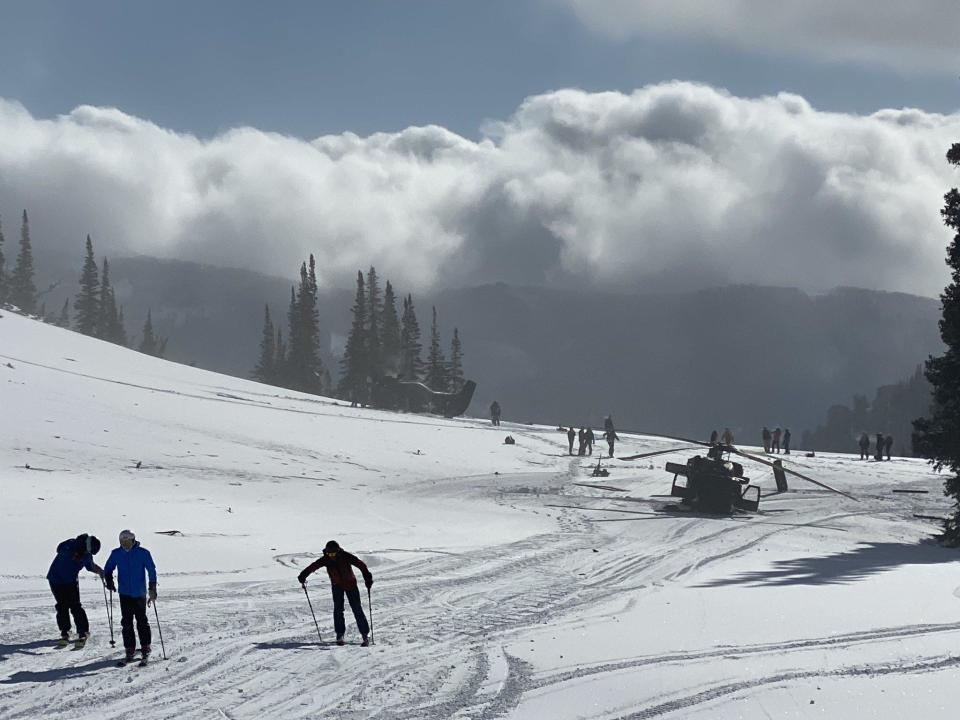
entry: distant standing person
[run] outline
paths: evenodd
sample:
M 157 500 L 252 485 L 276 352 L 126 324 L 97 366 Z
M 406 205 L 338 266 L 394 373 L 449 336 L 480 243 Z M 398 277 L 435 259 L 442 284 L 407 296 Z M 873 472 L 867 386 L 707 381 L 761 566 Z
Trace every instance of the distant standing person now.
M 772 438 L 772 444 L 771 448 L 775 453 L 780 454 L 781 429 L 778 427 L 773 431 Z
M 765 453 L 769 453 L 771 444 L 771 433 L 768 427 L 764 426 L 762 432 L 762 439 L 763 449 Z
M 141 546 L 131 530 L 123 530 L 119 535 L 120 546 L 112 551 L 104 568 L 104 575 L 107 588 L 118 593 L 120 602 L 122 635 L 125 651 L 125 663 L 133 660 L 136 648 L 136 638 L 134 632 L 134 619 L 136 622 L 136 633 L 139 637 L 141 650 L 141 664 L 145 664 L 151 652 L 151 630 L 146 610 L 148 605 L 157 600 L 157 576 L 155 564 L 149 551 Z M 114 568 L 118 572 L 118 583 L 114 586 L 113 575 Z M 144 578 L 145 574 L 149 581 L 149 590 Z
M 866 432 L 862 432 L 860 437 L 858 443 L 860 450 L 860 459 L 863 460 L 868 459 L 870 441 L 868 436 Z
M 889 434 L 884 438 L 884 443 L 886 458 L 889 461 L 891 458 L 891 452 L 893 441 L 893 436 Z
M 591 427 L 587 427 L 585 433 L 586 454 L 592 456 L 593 450 L 593 446 L 595 439 L 595 437 Z
M 710 435 L 709 443 L 712 445 L 716 444 L 718 440 L 718 432 L 717 430 L 713 430 Z
M 876 435 L 876 439 L 875 460 L 881 461 L 883 458 L 884 438 L 883 434 L 878 432 Z
M 574 441 L 576 437 L 576 433 L 572 426 L 570 426 L 567 432 L 567 436 L 569 445 L 569 455 L 573 455 L 573 447 Z
M 580 428 L 577 435 L 578 439 L 578 456 L 585 456 L 585 450 L 586 434 L 584 429 Z
M 499 404 L 496 400 L 491 403 L 490 409 L 491 419 L 492 425 L 496 426 L 500 426 L 501 409 Z
M 331 540 L 325 546 L 323 556 L 306 567 L 296 578 L 304 586 L 308 576 L 321 567 L 325 567 L 330 580 L 334 604 L 334 622 L 337 645 L 345 645 L 344 595 L 349 602 L 359 631 L 362 637 L 361 645 L 365 647 L 369 645 L 369 625 L 364 613 L 357 581 L 351 566 L 359 568 L 367 589 L 372 587 L 373 577 L 366 565 L 354 555 L 343 550 L 335 540 Z
M 614 424 L 612 419 L 612 415 L 605 417 L 604 424 L 604 431 L 615 431 Z
M 614 453 L 615 441 L 619 439 L 614 429 L 612 428 L 605 431 L 604 436 L 608 444 L 608 457 L 612 458 Z
M 783 454 L 790 454 L 790 450 L 791 434 L 789 428 L 785 428 L 783 435 Z
M 56 621 L 61 634 L 59 645 L 64 646 L 69 642 L 69 633 L 71 628 L 70 617 L 72 613 L 78 636 L 76 642 L 80 647 L 85 643 L 89 635 L 89 622 L 85 611 L 81 604 L 78 578 L 80 570 L 84 568 L 102 577 L 103 570 L 93 562 L 93 556 L 99 552 L 101 543 L 94 535 L 82 534 L 75 538 L 66 540 L 57 545 L 56 555 L 49 568 L 46 578 L 56 602 Z
M 734 436 L 732 432 L 729 427 L 726 427 L 721 437 L 722 443 L 725 445 L 733 445 L 734 440 Z

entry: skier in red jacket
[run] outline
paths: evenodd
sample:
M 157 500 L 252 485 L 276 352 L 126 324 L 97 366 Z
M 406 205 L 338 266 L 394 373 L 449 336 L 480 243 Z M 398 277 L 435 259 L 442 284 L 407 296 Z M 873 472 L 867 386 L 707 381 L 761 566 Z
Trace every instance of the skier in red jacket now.
M 357 582 L 351 566 L 358 567 L 364 579 L 365 585 L 369 590 L 373 583 L 373 577 L 366 565 L 354 555 L 343 550 L 335 540 L 331 540 L 325 546 L 323 556 L 306 567 L 298 576 L 298 581 L 304 586 L 308 576 L 321 567 L 325 567 L 330 578 L 334 604 L 334 622 L 337 645 L 345 645 L 344 595 L 349 602 L 358 628 L 362 636 L 361 646 L 369 646 L 369 625 L 364 613 Z

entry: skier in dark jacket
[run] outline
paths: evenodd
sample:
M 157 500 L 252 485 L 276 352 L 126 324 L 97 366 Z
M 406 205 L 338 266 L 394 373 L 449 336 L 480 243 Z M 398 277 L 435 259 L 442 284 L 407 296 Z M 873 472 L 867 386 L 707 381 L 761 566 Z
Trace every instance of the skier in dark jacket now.
M 572 426 L 570 426 L 567 432 L 567 436 L 569 445 L 569 454 L 573 456 L 573 444 L 576 437 L 576 433 Z
M 779 455 L 780 452 L 780 442 L 782 433 L 780 428 L 778 427 L 773 431 L 772 438 L 771 450 Z
M 714 429 L 711 433 L 709 441 L 710 445 L 715 445 L 718 441 L 718 431 Z
M 615 441 L 619 439 L 614 429 L 610 429 L 605 431 L 604 436 L 608 444 L 608 457 L 613 458 Z
M 578 456 L 584 456 L 585 452 L 586 434 L 584 428 L 580 428 L 577 435 L 578 441 Z
M 343 550 L 336 541 L 332 540 L 325 545 L 323 556 L 306 567 L 298 576 L 298 581 L 304 586 L 308 576 L 321 567 L 325 567 L 330 578 L 334 604 L 334 622 L 337 645 L 344 645 L 345 626 L 344 613 L 344 598 L 345 594 L 352 609 L 357 626 L 362 636 L 361 646 L 369 646 L 369 625 L 364 613 L 358 585 L 351 566 L 358 567 L 363 577 L 367 590 L 373 585 L 373 577 L 366 565 L 354 555 Z
M 866 432 L 862 432 L 858 442 L 860 450 L 860 460 L 868 459 L 870 441 L 868 436 Z
M 492 425 L 496 426 L 500 426 L 501 409 L 499 404 L 496 400 L 491 403 L 490 409 L 491 419 Z
M 103 570 L 93 562 L 93 556 L 99 552 L 101 545 L 100 541 L 94 535 L 82 534 L 75 538 L 63 541 L 57 546 L 56 555 L 51 564 L 46 577 L 56 602 L 56 621 L 61 634 L 60 645 L 66 645 L 69 640 L 69 632 L 71 628 L 70 617 L 72 613 L 78 636 L 77 643 L 82 645 L 89 636 L 89 621 L 80 600 L 78 577 L 80 570 L 84 568 L 102 577 Z
M 785 428 L 783 435 L 783 450 L 784 454 L 790 454 L 790 450 L 791 434 L 789 428 Z
M 588 427 L 585 432 L 586 454 L 592 456 L 593 450 L 593 445 L 595 440 L 595 436 L 592 430 L 592 428 Z
M 888 461 L 891 459 L 891 452 L 893 441 L 892 435 L 888 434 L 884 439 L 884 445 L 886 457 Z
M 107 588 L 112 591 L 118 591 L 113 579 L 113 570 L 117 569 L 120 602 L 122 635 L 127 663 L 133 659 L 136 647 L 136 638 L 134 634 L 134 620 L 136 620 L 136 631 L 140 641 L 141 653 L 141 662 L 146 663 L 151 651 L 151 630 L 146 611 L 148 605 L 157 600 L 157 576 L 155 564 L 149 551 L 142 547 L 131 530 L 122 530 L 119 536 L 120 547 L 113 550 L 104 568 L 104 574 Z M 149 580 L 149 590 L 144 578 L 146 573 Z
M 764 425 L 762 432 L 762 440 L 763 448 L 765 453 L 769 453 L 771 444 L 771 433 L 769 429 Z
M 883 458 L 884 438 L 883 434 L 878 432 L 876 435 L 876 442 L 875 459 L 882 462 Z

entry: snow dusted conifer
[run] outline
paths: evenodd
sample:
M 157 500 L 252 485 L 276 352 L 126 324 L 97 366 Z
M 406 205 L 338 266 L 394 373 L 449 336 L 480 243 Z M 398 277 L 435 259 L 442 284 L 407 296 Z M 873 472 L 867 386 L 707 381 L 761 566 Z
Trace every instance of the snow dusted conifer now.
M 367 343 L 367 315 L 368 301 L 362 272 L 358 270 L 355 298 L 352 310 L 352 321 L 340 366 L 341 375 L 338 387 L 338 394 L 341 398 L 365 404 L 368 372 Z
M 15 267 L 9 281 L 9 301 L 25 313 L 32 314 L 36 309 L 36 289 L 34 283 L 34 271 L 32 249 L 27 212 L 24 209 L 22 219 L 20 248 Z
M 394 290 L 389 280 L 385 283 L 381 328 L 382 341 L 381 346 L 382 366 L 384 374 L 396 375 L 399 371 L 401 363 L 400 358 L 401 334 L 399 318 L 397 313 Z
M 446 362 L 441 347 L 440 334 L 438 324 L 436 307 L 432 306 L 432 313 L 430 347 L 427 358 L 425 384 L 433 390 L 438 391 L 445 391 L 447 387 L 447 371 Z
M 56 323 L 60 327 L 65 328 L 69 328 L 70 323 L 69 314 L 69 298 L 64 300 L 64 303 L 59 316 Z
M 81 333 L 92 336 L 96 333 L 101 314 L 100 309 L 100 285 L 98 268 L 95 259 L 91 238 L 89 233 L 86 238 L 86 254 L 80 278 L 80 291 L 77 296 L 74 305 L 76 329 Z
M 8 293 L 8 280 L 6 272 L 5 259 L 3 251 L 3 247 L 5 239 L 2 230 L 2 224 L 0 224 L 0 307 L 6 302 Z
M 158 338 L 155 334 L 152 321 L 152 313 L 149 308 L 142 332 L 142 338 L 138 348 L 140 352 L 158 357 L 164 357 L 167 342 L 167 338 Z
M 924 373 L 933 387 L 932 405 L 929 415 L 915 421 L 913 440 L 915 453 L 930 459 L 937 470 L 948 467 L 950 475 L 945 482 L 945 494 L 955 500 L 952 515 L 945 521 L 943 539 L 949 546 L 960 546 L 960 191 L 954 187 L 945 196 L 945 204 L 941 212 L 945 224 L 956 232 L 947 249 L 947 264 L 951 270 L 951 281 L 941 294 L 942 312 L 939 330 L 947 351 L 941 356 L 928 358 Z M 960 166 L 960 143 L 956 143 L 946 153 L 949 164 Z
M 372 380 L 383 376 L 383 358 L 382 347 L 381 318 L 383 310 L 383 302 L 377 272 L 372 265 L 367 273 L 367 325 L 366 340 L 367 374 Z
M 400 374 L 403 381 L 418 381 L 422 379 L 424 370 L 422 357 L 421 332 L 416 315 L 412 294 L 408 294 L 403 301 L 403 310 L 401 318 L 401 347 L 400 351 L 401 361 Z
M 462 344 L 459 336 L 458 329 L 454 328 L 451 344 L 451 350 L 448 374 L 448 389 L 452 392 L 458 392 L 463 386 L 465 381 L 462 364 L 463 356 Z
M 275 378 L 274 364 L 276 360 L 276 339 L 275 330 L 270 315 L 269 306 L 265 304 L 264 323 L 260 347 L 260 357 L 252 374 L 253 378 L 264 383 L 273 383 Z

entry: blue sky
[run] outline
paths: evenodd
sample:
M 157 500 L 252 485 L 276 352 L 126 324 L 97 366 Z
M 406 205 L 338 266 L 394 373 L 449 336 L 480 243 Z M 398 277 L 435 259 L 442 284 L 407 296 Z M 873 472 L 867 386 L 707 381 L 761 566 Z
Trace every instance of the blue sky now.
M 349 130 L 362 135 L 433 123 L 475 139 L 485 118 L 506 119 L 525 97 L 564 87 L 624 91 L 671 79 L 701 81 L 745 97 L 788 91 L 803 95 L 818 109 L 867 113 L 883 107 L 915 106 L 929 111 L 952 112 L 960 97 L 956 67 L 899 68 L 895 64 L 823 60 L 815 52 L 785 54 L 702 33 L 668 35 L 655 33 L 615 37 L 590 27 L 562 0 L 514 0 L 390 2 L 270 2 L 243 0 L 228 2 L 59 2 L 5 2 L 0 23 L 0 97 L 20 101 L 35 117 L 52 117 L 84 104 L 114 107 L 169 128 L 208 137 L 224 129 L 245 125 L 307 138 Z

